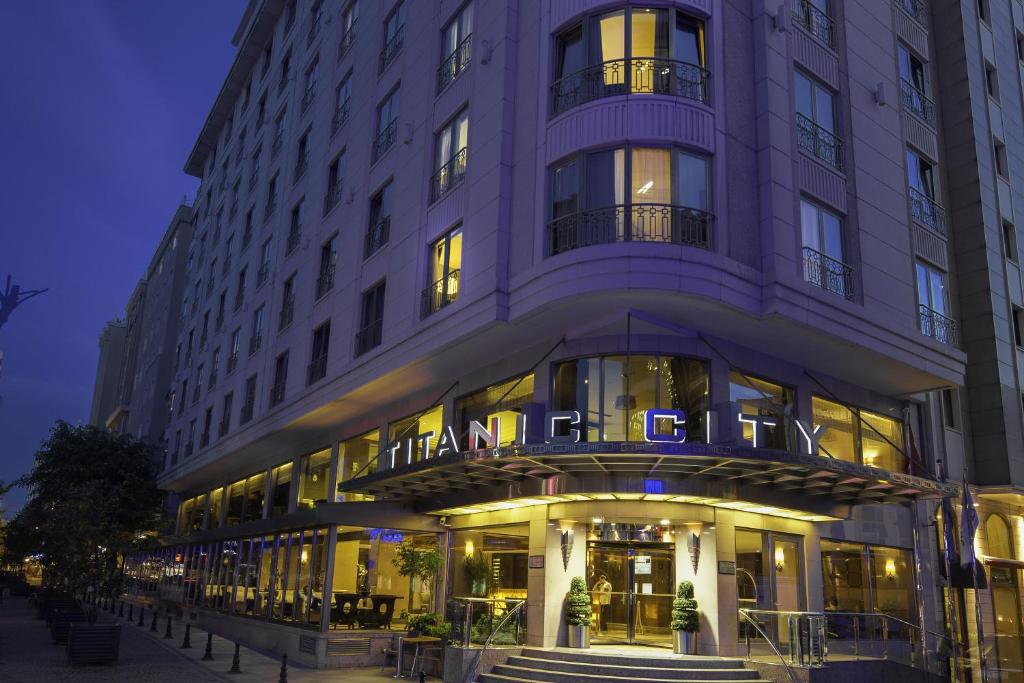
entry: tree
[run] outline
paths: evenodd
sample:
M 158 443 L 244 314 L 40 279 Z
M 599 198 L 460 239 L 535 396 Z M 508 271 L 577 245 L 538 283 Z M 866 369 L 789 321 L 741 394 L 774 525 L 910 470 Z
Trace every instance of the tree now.
M 692 582 L 684 580 L 678 584 L 677 592 L 672 604 L 670 628 L 675 631 L 695 632 L 699 630 L 699 617 L 697 611 L 697 603 L 694 599 L 694 587 Z
M 6 549 L 9 560 L 19 560 L 29 555 L 39 555 L 48 583 L 72 592 L 80 592 L 91 586 L 100 592 L 117 592 L 121 587 L 124 554 L 144 544 L 147 532 L 158 527 L 162 496 L 155 483 L 161 458 L 155 448 L 128 435 L 117 435 L 92 426 L 74 426 L 59 420 L 36 454 L 32 471 L 18 482 L 29 489 L 29 500 L 7 528 Z
M 412 542 L 404 542 L 397 547 L 396 555 L 392 560 L 392 564 L 398 571 L 400 575 L 409 577 L 409 601 L 410 613 L 412 609 L 413 583 L 416 578 L 426 581 L 431 580 L 440 570 L 442 563 L 442 556 L 436 543 L 426 547 L 419 547 Z
M 570 589 L 566 598 L 566 624 L 573 626 L 590 626 L 592 621 L 591 598 L 587 590 L 586 583 L 582 577 L 575 577 L 571 580 Z

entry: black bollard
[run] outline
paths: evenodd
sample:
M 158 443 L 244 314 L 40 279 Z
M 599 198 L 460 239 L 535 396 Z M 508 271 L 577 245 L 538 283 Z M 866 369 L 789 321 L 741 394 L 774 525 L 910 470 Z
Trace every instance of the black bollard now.
M 239 644 L 235 643 L 233 659 L 231 668 L 228 673 L 234 674 L 238 674 L 242 673 L 240 666 L 240 653 L 239 655 L 240 648 Z
M 280 670 L 279 679 L 278 683 L 287 683 L 287 654 L 282 654 L 282 662 Z
M 133 603 L 129 603 L 129 610 L 127 619 L 129 623 L 133 622 L 134 620 Z
M 140 627 L 144 627 L 144 606 L 140 606 L 140 608 L 138 621 L 137 625 Z
M 153 610 L 152 615 L 152 619 L 150 628 L 150 632 L 155 633 L 157 632 L 157 614 L 156 610 Z
M 212 632 L 208 632 L 206 645 L 204 654 L 202 658 L 201 657 L 202 661 L 212 661 L 215 659 L 212 655 Z
M 118 613 L 118 617 L 122 619 L 125 615 L 124 614 L 124 600 L 121 600 L 120 603 Z
M 190 636 L 190 624 L 186 623 L 185 629 L 185 633 L 183 641 L 181 645 L 181 649 L 191 649 Z
M 173 639 L 172 630 L 172 618 L 169 613 L 166 618 L 166 627 L 164 637 L 164 639 Z

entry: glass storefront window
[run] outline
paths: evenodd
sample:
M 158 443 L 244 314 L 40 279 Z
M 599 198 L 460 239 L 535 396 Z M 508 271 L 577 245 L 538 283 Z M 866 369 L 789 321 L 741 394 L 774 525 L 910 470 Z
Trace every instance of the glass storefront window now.
M 813 420 L 816 425 L 822 425 L 827 428 L 820 442 L 820 455 L 896 472 L 907 472 L 907 460 L 904 454 L 903 425 L 901 421 L 880 414 L 853 408 L 814 395 L 812 399 Z
M 510 445 L 516 437 L 516 420 L 523 406 L 533 400 L 534 384 L 534 377 L 532 373 L 525 376 L 517 377 L 488 387 L 475 393 L 457 399 L 455 408 L 459 427 L 460 447 L 465 450 L 470 448 L 468 434 L 470 420 L 475 420 L 490 431 L 494 418 L 500 419 L 500 428 L 498 436 L 498 446 Z
M 784 450 L 791 450 L 795 442 L 795 434 L 791 425 L 795 412 L 794 392 L 789 388 L 733 370 L 730 374 L 730 401 L 738 403 L 745 414 L 749 414 L 775 418 L 776 425 L 764 427 L 765 444 L 758 443 L 756 447 Z M 743 438 L 749 441 L 753 441 L 753 425 L 743 423 Z
M 290 500 L 291 482 L 292 476 L 292 463 L 287 463 L 277 467 L 272 470 L 272 492 L 270 514 L 271 517 L 281 516 L 288 513 Z
M 885 416 L 861 410 L 860 414 L 864 423 L 861 428 L 861 439 L 863 464 L 895 472 L 907 472 L 907 463 L 904 454 L 903 433 L 902 422 Z
M 231 526 L 241 523 L 245 500 L 245 480 L 241 480 L 230 485 L 228 491 L 228 498 L 225 522 L 225 526 Z
M 824 600 L 825 611 L 866 612 L 869 606 L 868 597 L 868 584 L 863 545 L 836 541 L 823 540 L 821 541 Z
M 443 429 L 443 406 L 439 405 L 419 414 L 407 417 L 389 424 L 388 435 L 388 443 L 393 444 L 400 441 L 401 447 L 397 453 L 396 466 L 416 462 L 422 459 L 421 444 L 417 437 L 421 434 L 433 431 L 436 439 Z M 381 468 L 390 467 L 391 463 L 377 463 Z
M 317 503 L 328 501 L 327 496 L 331 462 L 331 449 L 325 449 L 318 452 L 304 456 L 301 461 L 300 470 L 298 509 L 313 509 Z
M 644 412 L 650 409 L 659 408 L 683 410 L 686 415 L 687 442 L 702 442 L 706 440 L 705 414 L 708 408 L 708 370 L 706 362 L 682 357 L 635 355 L 627 360 L 626 356 L 611 356 L 600 358 L 585 358 L 559 363 L 553 373 L 552 409 L 557 410 L 578 410 L 587 424 L 580 427 L 581 441 L 644 441 Z
M 914 592 L 914 576 L 912 551 L 879 546 L 868 546 L 873 588 L 872 611 L 887 614 L 912 623 L 917 621 Z
M 451 551 L 449 582 L 452 596 L 486 598 L 497 601 L 496 611 L 500 613 L 506 609 L 505 600 L 525 599 L 527 595 L 527 582 L 529 546 L 528 542 L 529 530 L 527 525 L 513 526 L 456 531 Z
M 210 511 L 208 528 L 213 529 L 220 527 L 223 495 L 224 490 L 222 486 L 210 492 Z
M 830 457 L 849 462 L 856 462 L 855 427 L 855 417 L 852 411 L 840 404 L 815 396 L 812 399 L 813 419 L 815 425 L 822 425 L 826 429 L 819 442 L 819 454 L 824 457 Z
M 261 472 L 248 478 L 245 482 L 245 497 L 242 521 L 244 522 L 262 519 L 265 499 L 266 472 Z
M 374 473 L 378 468 L 377 458 L 380 451 L 379 430 L 374 430 L 346 440 L 339 444 L 339 472 L 338 479 L 339 483 Z M 336 494 L 336 501 L 373 501 L 373 496 L 355 493 Z

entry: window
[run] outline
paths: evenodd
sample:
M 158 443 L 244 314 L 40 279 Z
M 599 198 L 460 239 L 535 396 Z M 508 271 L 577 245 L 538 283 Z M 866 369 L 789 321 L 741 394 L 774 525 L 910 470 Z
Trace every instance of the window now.
M 581 358 L 556 365 L 553 374 L 552 409 L 557 410 L 578 410 L 584 422 L 579 428 L 581 441 L 644 441 L 644 411 L 654 408 L 682 410 L 686 413 L 686 441 L 691 442 L 706 442 L 707 427 L 705 417 L 708 406 L 709 377 L 707 364 L 699 360 L 675 356 L 654 356 L 634 355 Z M 567 434 L 568 426 L 564 426 L 561 435 Z
M 919 321 L 921 332 L 943 343 L 954 345 L 958 345 L 958 331 L 956 322 L 950 316 L 946 274 L 919 260 L 916 265 L 916 281 L 919 310 Z
M 182 433 L 180 429 L 175 432 L 174 448 L 171 454 L 170 461 L 170 466 L 172 467 L 177 464 L 178 460 L 178 456 L 180 451 L 180 447 L 182 438 Z
M 301 104 L 301 109 L 304 114 L 315 99 L 316 89 L 318 74 L 319 59 L 317 57 L 307 69 L 304 75 L 304 93 Z
M 328 170 L 327 189 L 324 201 L 324 214 L 326 215 L 340 201 L 342 192 L 345 164 L 345 154 L 343 150 L 334 160 L 329 166 Z
M 316 290 L 316 299 L 319 299 L 334 287 L 337 258 L 337 243 L 338 237 L 336 233 L 325 243 L 321 246 L 321 255 L 319 271 Z
M 185 409 L 188 391 L 188 387 L 189 381 L 187 377 L 182 380 L 179 408 L 179 413 L 182 413 Z
M 211 357 L 209 378 L 208 382 L 210 389 L 215 387 L 218 379 L 220 356 L 220 347 L 217 347 L 213 352 Z
M 382 331 L 385 297 L 385 281 L 381 282 L 363 293 L 361 312 L 361 328 L 356 335 L 356 357 L 363 354 L 379 345 L 382 340 Z
M 821 539 L 821 561 L 825 611 L 830 612 L 881 612 L 905 621 L 914 621 L 916 612 L 914 562 L 912 550 Z M 898 625 L 899 635 L 890 633 L 890 637 L 905 638 L 911 635 Z M 848 633 L 853 625 L 846 623 L 839 628 Z M 840 623 L 840 618 L 830 618 L 830 622 Z
M 466 171 L 468 127 L 468 110 L 464 109 L 436 135 L 435 146 L 434 174 L 432 179 L 431 194 L 431 201 L 436 200 L 464 180 Z
M 908 472 L 908 460 L 905 454 L 902 422 L 880 414 L 856 408 L 852 408 L 832 400 L 814 396 L 812 400 L 813 422 L 826 428 L 819 442 L 819 455 L 878 468 L 893 472 Z
M 1024 33 L 1017 31 L 1016 34 L 1016 44 L 1018 60 L 1020 61 L 1024 61 Z
M 711 224 L 709 190 L 709 163 L 707 159 L 670 148 L 627 147 L 596 151 L 576 156 L 555 166 L 551 172 L 552 219 L 548 226 L 548 252 L 552 255 L 580 247 L 619 241 L 637 241 L 671 243 L 711 249 Z
M 841 170 L 843 166 L 842 144 L 836 132 L 837 126 L 835 96 L 823 85 L 798 71 L 795 75 L 797 132 L 797 142 L 798 146 L 824 162 Z
M 957 430 L 961 429 L 959 390 L 955 388 L 944 389 L 939 392 L 940 396 L 943 423 L 946 428 Z
M 200 447 L 202 448 L 208 446 L 210 441 L 213 418 L 213 408 L 209 406 L 206 410 L 204 415 L 203 428 L 200 439 Z
M 937 200 L 936 172 L 933 166 L 914 151 L 907 149 L 906 155 L 909 195 L 912 217 L 927 227 L 940 234 L 945 234 L 944 210 Z
M 326 376 L 327 363 L 328 357 L 330 334 L 330 320 L 318 326 L 314 331 L 313 336 L 310 362 L 307 371 L 307 386 L 312 384 Z
M 294 316 L 295 290 L 295 285 L 296 275 L 292 274 L 284 283 L 282 289 L 282 304 L 279 319 L 279 331 L 284 329 L 290 325 Z
M 222 269 L 222 274 L 226 275 L 230 270 L 233 254 L 233 248 L 235 236 L 233 232 L 232 234 L 228 236 L 225 242 L 224 259 Z
M 552 87 L 552 112 L 556 115 L 594 99 L 627 94 L 666 94 L 706 103 L 708 99 L 703 23 L 679 10 L 667 9 L 635 8 L 630 10 L 620 9 L 593 16 L 559 34 L 556 39 L 555 72 Z
M 270 394 L 270 406 L 272 407 L 281 403 L 284 399 L 288 369 L 289 352 L 287 350 L 277 356 L 275 360 L 274 375 L 274 380 Z
M 791 420 L 795 414 L 794 390 L 760 378 L 752 377 L 740 371 L 732 370 L 729 375 L 730 385 L 730 401 L 738 403 L 744 415 L 755 415 L 775 424 L 763 424 L 760 430 L 753 424 L 744 421 L 742 428 L 743 439 L 750 441 L 755 448 L 767 448 L 792 451 L 796 445 L 796 433 Z M 765 441 L 761 442 L 758 432 L 763 435 Z
M 269 238 L 262 243 L 260 256 L 259 267 L 257 274 L 257 288 L 263 285 L 269 279 L 271 256 L 271 248 L 272 238 Z
M 244 511 L 242 517 L 242 522 L 254 521 L 263 518 L 266 495 L 265 489 L 266 485 L 266 472 L 261 472 L 248 478 L 245 482 L 245 494 Z
M 351 47 L 356 35 L 355 29 L 358 17 L 358 4 L 357 0 L 353 0 L 342 12 L 341 17 L 341 40 L 339 48 L 339 59 L 345 55 Z
M 275 174 L 268 183 L 267 195 L 265 209 L 265 219 L 269 219 L 270 217 L 276 209 L 278 194 L 278 174 Z
M 352 74 L 351 69 L 342 80 L 335 90 L 335 110 L 332 119 L 332 136 L 347 122 L 350 113 L 350 109 Z
M 494 419 L 499 420 L 499 429 L 496 435 L 498 447 L 510 445 L 516 439 L 517 420 L 525 405 L 533 402 L 534 394 L 534 374 L 528 374 L 493 385 L 469 395 L 457 399 L 455 404 L 456 424 L 459 430 L 460 448 L 465 450 L 474 448 L 475 444 L 470 444 L 468 432 L 470 420 L 476 420 L 491 433 Z
M 403 46 L 405 12 L 404 3 L 400 2 L 397 6 L 384 21 L 384 42 L 380 57 L 380 71 L 383 72 L 395 59 Z
M 250 207 L 246 214 L 243 231 L 241 249 L 243 251 L 248 247 L 251 242 L 253 236 L 255 207 Z
M 1014 225 L 1005 220 L 1002 223 L 1003 239 L 1005 255 L 1007 259 L 1015 263 L 1018 261 L 1017 244 L 1015 229 Z
M 429 286 L 424 290 L 423 315 L 428 315 L 453 302 L 458 297 L 461 266 L 462 229 L 460 225 L 437 240 L 431 248 L 429 268 Z
M 828 0 L 799 0 L 793 3 L 793 17 L 794 23 L 802 28 L 829 47 L 835 48 L 835 38 L 834 23 L 830 15 Z
M 253 355 L 256 351 L 260 349 L 262 344 L 262 335 L 265 306 L 261 305 L 256 310 L 253 315 L 252 332 L 250 337 L 249 350 L 249 356 Z
M 254 374 L 247 378 L 245 382 L 244 393 L 244 399 L 240 414 L 240 424 L 244 424 L 248 422 L 253 418 L 256 395 L 256 384 L 257 376 Z
M 220 330 L 223 326 L 225 319 L 226 309 L 227 289 L 224 289 L 219 296 L 217 307 L 217 315 L 215 323 L 215 329 Z
M 310 27 L 307 36 L 307 45 L 311 45 L 319 33 L 320 28 L 322 24 L 323 4 L 322 0 L 315 0 L 310 12 Z
M 193 389 L 192 402 L 193 404 L 197 403 L 201 395 L 203 385 L 204 371 L 204 364 L 201 363 L 197 366 L 195 382 Z
M 994 159 L 995 169 L 998 175 L 1005 179 L 1009 179 L 1008 161 L 1006 149 L 1005 145 L 997 139 L 993 137 L 994 153 Z
M 378 470 L 420 461 L 428 455 L 423 450 L 418 435 L 432 431 L 439 436 L 444 428 L 442 405 L 436 405 L 428 410 L 390 423 L 388 427 L 388 444 L 401 446 L 393 452 L 394 461 L 388 460 L 387 448 L 378 460 Z
M 232 373 L 237 366 L 240 350 L 240 338 L 241 328 L 237 326 L 231 335 L 229 347 L 229 356 L 227 362 L 227 370 L 228 374 Z
M 898 45 L 898 54 L 901 101 L 904 108 L 915 116 L 931 126 L 935 126 L 934 106 L 928 95 L 929 91 L 924 64 L 903 45 Z
M 189 424 L 188 435 L 184 454 L 187 458 L 192 455 L 194 451 L 197 420 L 193 419 Z
M 989 23 L 990 21 L 990 13 L 989 4 L 988 0 L 977 0 L 977 8 L 979 19 L 984 22 Z
M 987 94 L 992 98 L 998 102 L 999 100 L 999 92 L 998 77 L 996 67 L 990 63 L 986 61 L 984 66 L 985 70 L 985 81 Z
M 234 306 L 235 311 L 238 311 L 241 307 L 244 300 L 244 296 L 246 281 L 247 267 L 243 266 L 238 273 Z
M 291 211 L 289 233 L 287 238 L 285 251 L 286 255 L 291 254 L 300 244 L 303 223 L 304 201 L 302 197 L 293 207 Z
M 273 469 L 271 475 L 272 480 L 271 489 L 272 493 L 270 507 L 270 517 L 276 517 L 289 513 L 292 472 L 292 463 L 286 463 Z
M 299 140 L 295 170 L 295 181 L 297 182 L 305 172 L 308 167 L 309 157 L 309 140 L 311 131 L 307 130 Z
M 283 92 L 287 86 L 291 78 L 291 51 L 289 50 L 282 59 L 280 65 L 280 71 L 279 92 Z
M 845 264 L 841 217 L 824 208 L 807 200 L 801 200 L 801 227 L 803 247 L 804 278 L 807 282 L 849 299 L 853 298 L 853 275 L 852 268 Z
M 219 437 L 223 437 L 228 433 L 230 426 L 230 420 L 233 398 L 233 392 L 228 392 L 224 397 L 221 418 L 218 433 Z
M 267 95 L 265 92 L 261 97 L 258 103 L 256 122 L 257 127 L 262 126 L 267 120 Z
M 275 158 L 283 146 L 285 132 L 286 110 L 282 110 L 280 114 L 276 118 L 274 124 L 274 135 L 271 150 L 271 159 Z
M 330 474 L 331 458 L 330 448 L 301 457 L 300 466 L 298 504 L 298 509 L 313 509 L 317 503 L 328 501 L 328 486 Z
M 459 13 L 442 31 L 442 61 L 438 73 L 438 90 L 441 91 L 471 64 L 471 41 L 473 18 L 473 2 L 468 2 Z
M 394 145 L 397 135 L 397 120 L 399 101 L 399 89 L 395 88 L 377 108 L 375 138 L 373 144 L 373 162 L 378 159 Z
M 392 184 L 390 180 L 384 187 L 373 196 L 370 207 L 370 221 L 365 241 L 364 258 L 368 258 L 388 243 L 390 231 L 392 196 Z
M 378 430 L 373 430 L 363 434 L 347 439 L 339 444 L 339 456 L 338 481 L 341 482 L 375 473 L 379 464 L 381 468 L 390 466 L 390 462 L 384 463 L 383 459 L 377 460 L 380 452 L 380 436 Z M 344 502 L 365 501 L 371 501 L 375 498 L 371 495 L 353 493 L 337 494 L 337 499 Z
M 1012 308 L 1012 324 L 1014 335 L 1014 340 L 1017 347 L 1020 348 L 1024 347 L 1024 333 L 1021 332 L 1024 330 L 1024 309 L 1014 306 Z

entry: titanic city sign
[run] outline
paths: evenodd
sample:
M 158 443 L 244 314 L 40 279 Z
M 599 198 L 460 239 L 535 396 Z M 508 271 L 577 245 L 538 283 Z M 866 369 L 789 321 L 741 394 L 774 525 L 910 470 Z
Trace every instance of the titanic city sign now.
M 461 449 L 453 427 L 447 424 L 439 434 L 432 430 L 390 443 L 379 456 L 379 466 L 392 468 L 413 462 L 417 450 L 423 460 L 459 453 Z M 646 443 L 676 444 L 686 443 L 688 438 L 686 412 L 681 410 L 656 408 L 643 411 L 643 436 Z M 573 444 L 581 441 L 582 414 L 577 410 L 547 411 L 543 417 L 543 444 Z M 746 414 L 736 403 L 728 403 L 725 411 L 734 419 L 742 435 L 744 426 L 749 426 L 751 444 L 755 449 L 765 444 L 765 428 L 778 426 L 778 418 L 773 415 Z M 487 427 L 475 420 L 468 421 L 468 450 L 491 449 L 498 447 L 501 430 L 501 417 L 494 416 Z M 827 428 L 797 419 L 792 419 L 799 436 L 801 454 L 818 455 L 819 443 Z M 515 442 L 521 444 L 536 443 L 537 439 L 531 440 L 527 428 L 527 414 L 521 413 L 515 418 Z M 717 412 L 707 411 L 704 420 L 705 431 L 701 435 L 707 443 L 712 443 L 712 424 Z

